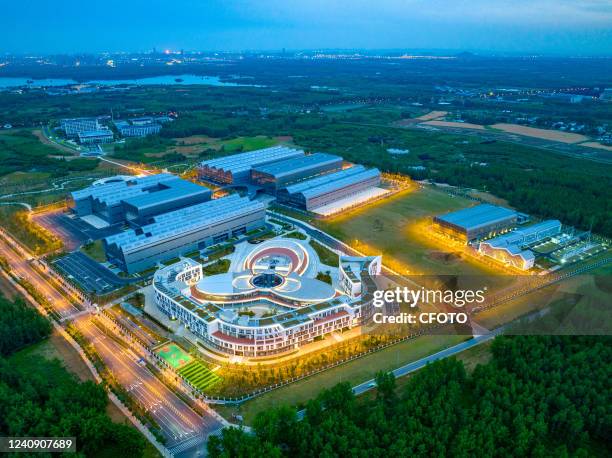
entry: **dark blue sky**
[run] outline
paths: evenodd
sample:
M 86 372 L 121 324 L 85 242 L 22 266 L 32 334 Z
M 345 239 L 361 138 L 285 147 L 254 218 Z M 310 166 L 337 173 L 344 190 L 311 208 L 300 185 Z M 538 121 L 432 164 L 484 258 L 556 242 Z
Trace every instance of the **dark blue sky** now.
M 114 51 L 138 51 L 152 49 L 219 50 L 345 48 L 444 49 L 501 52 L 601 55 L 612 55 L 612 0 L 225 0 L 107 0 L 96 2 L 81 0 L 4 0 L 0 16 L 0 53 L 64 53 Z

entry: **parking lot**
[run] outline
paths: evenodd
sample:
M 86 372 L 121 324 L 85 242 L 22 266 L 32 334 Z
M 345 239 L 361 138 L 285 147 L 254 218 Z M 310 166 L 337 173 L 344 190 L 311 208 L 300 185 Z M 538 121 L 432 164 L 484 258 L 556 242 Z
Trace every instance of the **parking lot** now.
M 121 228 L 117 225 L 99 229 L 95 228 L 87 223 L 60 210 L 60 211 L 49 212 L 37 214 L 33 217 L 34 221 L 45 228 L 58 236 L 64 243 L 65 247 L 69 250 L 73 250 L 92 240 L 98 240 L 103 238 L 120 232 Z
M 104 266 L 93 260 L 83 253 L 75 251 L 52 262 L 62 273 L 67 279 L 78 284 L 83 290 L 92 293 L 101 294 L 105 294 L 120 288 L 135 280 L 125 279 L 120 277 Z

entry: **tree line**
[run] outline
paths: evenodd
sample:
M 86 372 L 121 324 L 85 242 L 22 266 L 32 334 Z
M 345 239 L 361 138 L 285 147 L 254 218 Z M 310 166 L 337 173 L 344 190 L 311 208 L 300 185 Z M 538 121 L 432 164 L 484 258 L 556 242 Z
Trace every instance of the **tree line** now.
M 354 396 L 348 383 L 342 383 L 322 393 L 307 404 L 304 419 L 298 422 L 295 409 L 286 406 L 259 413 L 254 422 L 252 435 L 236 428 L 225 429 L 221 437 L 211 437 L 208 448 L 211 457 L 356 457 L 457 456 L 609 456 L 611 451 L 609 439 L 612 432 L 612 345 L 609 337 L 530 336 L 496 338 L 491 347 L 492 359 L 468 374 L 462 362 L 453 358 L 433 363 L 412 376 L 401 390 L 392 375 L 381 373 L 377 375 L 377 392 L 375 398 L 359 399 Z
M 12 301 L 0 296 L 0 404 L 0 436 L 45 437 L 76 437 L 77 456 L 109 456 L 142 457 L 145 445 L 144 438 L 133 428 L 127 425 L 113 422 L 106 412 L 108 399 L 104 388 L 91 381 L 81 382 L 71 373 L 67 371 L 58 359 L 50 360 L 30 352 L 28 346 L 41 342 L 50 335 L 52 329 L 48 320 L 26 305 L 22 298 Z

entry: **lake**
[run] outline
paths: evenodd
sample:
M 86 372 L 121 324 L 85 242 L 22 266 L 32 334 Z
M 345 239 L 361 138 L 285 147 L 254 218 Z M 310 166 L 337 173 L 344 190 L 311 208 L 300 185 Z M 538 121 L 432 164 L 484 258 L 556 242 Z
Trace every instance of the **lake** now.
M 124 84 L 129 85 L 204 85 L 234 87 L 264 87 L 264 86 L 252 84 L 244 84 L 236 82 L 222 82 L 218 76 L 204 76 L 189 74 L 184 75 L 169 75 L 132 79 L 106 80 L 96 80 L 83 82 L 80 84 L 88 84 L 102 86 L 112 86 Z M 79 84 L 77 81 L 69 79 L 43 79 L 33 80 L 29 78 L 21 77 L 0 77 L 0 88 L 10 88 L 27 86 L 35 88 L 44 87 L 55 87 Z

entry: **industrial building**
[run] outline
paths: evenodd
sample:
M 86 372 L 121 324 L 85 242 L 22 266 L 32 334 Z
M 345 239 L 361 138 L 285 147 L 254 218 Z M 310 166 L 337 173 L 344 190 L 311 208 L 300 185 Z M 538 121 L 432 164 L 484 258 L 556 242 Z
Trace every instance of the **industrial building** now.
M 145 137 L 149 135 L 155 135 L 159 133 L 162 126 L 152 118 L 136 118 L 129 121 L 121 120 L 115 121 L 114 123 L 122 137 Z
M 244 184 L 249 182 L 252 168 L 292 158 L 303 157 L 304 153 L 303 151 L 282 146 L 277 146 L 269 148 L 242 153 L 205 161 L 201 163 L 198 169 L 200 179 L 225 184 Z
M 327 173 L 340 170 L 342 166 L 343 159 L 339 156 L 323 153 L 316 153 L 311 155 L 299 156 L 284 160 L 267 164 L 254 166 L 251 169 L 250 173 L 251 183 L 262 187 L 267 191 L 274 194 L 280 189 L 300 181 Z
M 280 190 L 277 194 L 277 199 L 279 203 L 296 207 L 303 210 L 312 211 L 318 208 L 348 197 L 361 193 L 380 184 L 381 177 L 378 169 L 367 169 L 360 164 L 340 171 L 309 179 Z
M 110 129 L 102 128 L 97 130 L 78 132 L 78 140 L 80 144 L 92 144 L 111 143 L 114 139 L 113 133 Z
M 433 217 L 433 225 L 435 230 L 456 239 L 462 240 L 467 243 L 479 239 L 491 237 L 506 232 L 515 227 L 522 215 L 513 210 L 489 204 L 482 204 L 475 206 L 438 216 Z
M 233 237 L 241 235 L 265 225 L 265 204 L 234 194 L 226 197 L 194 205 L 155 216 L 152 223 L 108 237 L 103 242 L 107 259 L 129 273 L 135 273 L 154 266 L 159 262 L 163 262 L 198 249 L 226 241 Z
M 80 132 L 88 132 L 97 131 L 101 129 L 100 125 L 97 118 L 74 118 L 70 119 L 62 119 L 60 122 L 60 129 L 64 131 L 65 135 L 69 138 L 77 139 Z
M 560 221 L 556 220 L 549 220 L 518 230 L 479 243 L 479 252 L 485 255 L 522 270 L 528 270 L 534 266 L 535 256 L 531 250 L 525 248 L 529 246 L 560 234 L 562 225 Z
M 212 195 L 211 190 L 167 173 L 141 177 L 126 176 L 109 179 L 81 190 L 71 193 L 75 213 L 83 219 L 101 221 L 106 224 L 127 223 L 137 226 L 148 223 L 153 216 L 163 213 L 210 200 Z

